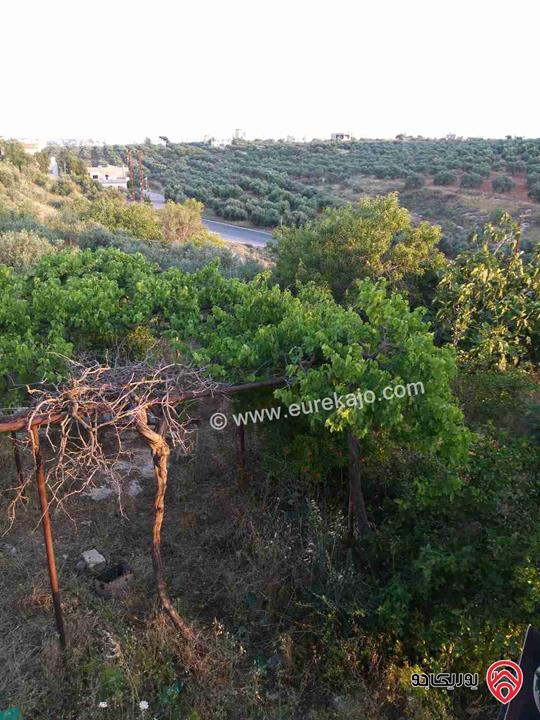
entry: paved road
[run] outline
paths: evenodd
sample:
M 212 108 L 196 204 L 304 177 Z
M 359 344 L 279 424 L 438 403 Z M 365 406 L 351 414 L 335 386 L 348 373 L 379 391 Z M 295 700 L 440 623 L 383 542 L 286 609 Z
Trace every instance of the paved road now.
M 220 235 L 225 240 L 231 242 L 262 247 L 266 245 L 268 241 L 272 239 L 272 235 L 270 233 L 234 225 L 232 224 L 203 219 L 203 222 L 208 229 Z
M 272 237 L 271 233 L 266 232 L 234 225 L 230 223 L 220 222 L 211 220 L 203 219 L 203 222 L 208 229 L 218 234 L 226 241 L 242 244 L 264 247 Z M 164 206 L 165 200 L 163 195 L 154 191 L 149 191 L 148 195 L 154 207 L 158 209 Z

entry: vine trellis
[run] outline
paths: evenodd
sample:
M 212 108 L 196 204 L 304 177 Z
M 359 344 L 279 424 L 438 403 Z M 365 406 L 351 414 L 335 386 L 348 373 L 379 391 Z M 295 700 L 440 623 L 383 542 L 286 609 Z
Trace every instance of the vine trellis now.
M 236 385 L 219 384 L 205 377 L 202 372 L 186 366 L 172 365 L 154 367 L 144 364 L 111 367 L 95 363 L 88 365 L 75 363 L 70 379 L 59 385 L 45 383 L 29 391 L 32 402 L 30 407 L 8 416 L 0 416 L 0 433 L 10 433 L 18 484 L 8 510 L 13 521 L 18 503 L 24 497 L 31 479 L 23 473 L 20 454 L 21 434 L 25 434 L 33 455 L 36 483 L 40 502 L 42 526 L 56 626 L 61 646 L 66 648 L 66 638 L 49 508 L 49 492 L 59 506 L 69 497 L 84 492 L 98 475 L 120 480 L 114 466 L 126 454 L 125 437 L 135 432 L 146 443 L 152 456 L 155 482 L 154 515 L 152 538 L 152 561 L 159 600 L 174 626 L 188 642 L 198 645 L 199 637 L 176 609 L 169 596 L 163 570 L 161 551 L 161 531 L 164 517 L 170 447 L 179 447 L 183 453 L 189 454 L 192 419 L 189 414 L 189 403 L 196 400 L 282 385 L 286 382 L 283 377 Z M 50 470 L 46 473 L 43 449 L 45 439 L 55 456 Z

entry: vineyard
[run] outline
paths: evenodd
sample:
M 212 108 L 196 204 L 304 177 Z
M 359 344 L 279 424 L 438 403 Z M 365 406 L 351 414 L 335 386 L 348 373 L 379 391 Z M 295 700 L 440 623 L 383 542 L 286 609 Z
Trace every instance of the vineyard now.
M 120 717 L 190 718 L 434 719 L 495 718 L 497 711 L 484 689 L 431 694 L 410 685 L 411 672 L 484 672 L 493 659 L 517 656 L 526 626 L 540 622 L 539 444 L 540 250 L 523 239 L 523 226 L 503 209 L 471 228 L 463 242 L 407 208 L 429 185 L 476 190 L 489 180 L 495 193 L 511 193 L 521 177 L 533 204 L 540 199 L 540 143 L 513 138 L 501 141 L 424 141 L 287 144 L 239 143 L 225 149 L 171 144 L 142 146 L 146 171 L 169 199 L 162 211 L 102 189 L 87 176 L 84 162 L 126 162 L 125 146 L 93 147 L 56 151 L 64 171 L 58 180 L 47 175 L 48 152 L 29 158 L 13 143 L 0 144 L 0 363 L 2 481 L 0 501 L 1 633 L 0 659 L 10 671 L 0 682 L 0 698 L 25 710 L 25 717 L 83 720 Z M 120 601 L 98 598 L 77 559 L 88 546 L 134 568 L 134 585 Z M 209 416 L 281 405 L 292 407 L 334 396 L 344 398 L 361 392 L 374 395 L 371 403 L 316 404 L 313 412 L 252 426 L 212 429 Z M 267 252 L 230 248 L 203 226 L 202 216 L 207 210 L 228 219 L 281 228 Z M 36 528 L 50 514 L 60 587 L 52 603 L 65 622 L 66 648 L 58 647 L 42 550 Z M 401 183 L 403 193 L 362 193 L 364 178 Z M 384 388 L 419 384 L 425 393 L 385 399 Z M 135 476 L 141 484 L 138 495 L 127 492 Z M 114 488 L 105 499 L 90 499 L 103 488 Z

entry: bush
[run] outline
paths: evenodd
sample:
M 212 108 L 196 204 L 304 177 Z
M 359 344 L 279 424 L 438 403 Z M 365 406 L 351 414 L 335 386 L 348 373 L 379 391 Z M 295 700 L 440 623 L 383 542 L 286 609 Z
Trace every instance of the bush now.
M 165 240 L 170 243 L 183 243 L 188 241 L 199 242 L 214 242 L 220 245 L 221 241 L 216 234 L 210 233 L 202 223 L 202 217 L 203 205 L 198 200 L 190 199 L 181 204 L 168 201 L 163 209 L 159 211 L 159 218 L 161 221 L 163 229 L 163 236 Z
M 71 194 L 75 189 L 75 185 L 70 181 L 64 178 L 60 178 L 53 184 L 51 190 L 55 193 L 62 196 L 67 196 Z
M 163 230 L 156 211 L 151 206 L 144 203 L 127 203 L 124 198 L 111 193 L 103 196 L 93 201 L 82 201 L 77 206 L 81 220 L 97 222 L 114 232 L 119 232 L 127 234 L 135 238 L 151 240 L 163 240 Z
M 7 265 L 19 270 L 29 266 L 40 260 L 45 255 L 55 251 L 54 245 L 44 238 L 32 231 L 28 230 L 21 230 L 17 231 L 10 231 L 0 235 L 0 264 Z
M 538 202 L 540 202 L 540 181 L 537 181 L 529 186 L 528 195 L 530 198 Z
M 454 173 L 447 170 L 443 170 L 438 172 L 434 175 L 433 181 L 435 185 L 447 186 L 452 184 L 456 182 L 456 177 Z
M 425 181 L 424 177 L 417 173 L 413 173 L 408 175 L 405 181 L 404 188 L 407 190 L 419 189 L 424 185 Z
M 513 180 L 507 176 L 504 175 L 495 177 L 492 181 L 492 187 L 493 191 L 503 193 L 508 192 L 514 188 L 515 184 Z
M 472 172 L 473 173 L 464 174 L 461 178 L 460 182 L 460 186 L 464 188 L 477 188 L 482 184 L 483 180 L 482 176 L 480 174 Z
M 251 260 L 244 261 L 223 244 L 209 241 L 197 242 L 188 241 L 166 245 L 159 241 L 147 242 L 124 235 L 112 233 L 104 228 L 96 227 L 81 233 L 78 239 L 78 244 L 81 249 L 88 249 L 95 250 L 99 248 L 114 247 L 128 254 L 141 253 L 149 262 L 157 264 L 163 271 L 172 268 L 177 268 L 190 273 L 195 272 L 217 261 L 220 274 L 226 277 L 234 277 L 250 280 L 264 269 L 258 262 Z

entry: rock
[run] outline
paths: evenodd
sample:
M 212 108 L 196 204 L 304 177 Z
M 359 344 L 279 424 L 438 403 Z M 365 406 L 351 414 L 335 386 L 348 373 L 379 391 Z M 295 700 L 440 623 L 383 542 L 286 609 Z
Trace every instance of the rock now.
M 348 704 L 346 700 L 343 696 L 336 696 L 332 698 L 332 704 L 334 708 L 338 711 L 343 711 L 347 709 Z
M 86 491 L 84 494 L 90 498 L 95 501 L 99 501 L 104 500 L 109 498 L 115 494 L 111 487 L 105 486 L 93 487 Z
M 137 467 L 138 471 L 142 477 L 142 478 L 147 479 L 154 479 L 154 466 L 152 461 L 146 461 Z
M 98 552 L 95 548 L 82 552 L 82 559 L 88 569 L 92 570 L 106 563 L 105 557 Z
M 12 545 L 8 543 L 0 543 L 0 551 L 12 557 L 14 557 L 17 553 L 17 552 L 16 548 Z
M 149 452 L 146 451 L 133 453 L 133 456 L 131 460 L 120 460 L 115 463 L 115 470 L 127 476 L 134 475 L 138 476 L 144 479 L 153 479 L 154 475 L 154 466 Z
M 135 497 L 141 493 L 142 492 L 142 488 L 138 480 L 136 479 L 135 479 L 131 481 L 130 482 L 127 488 L 127 494 L 131 497 Z

